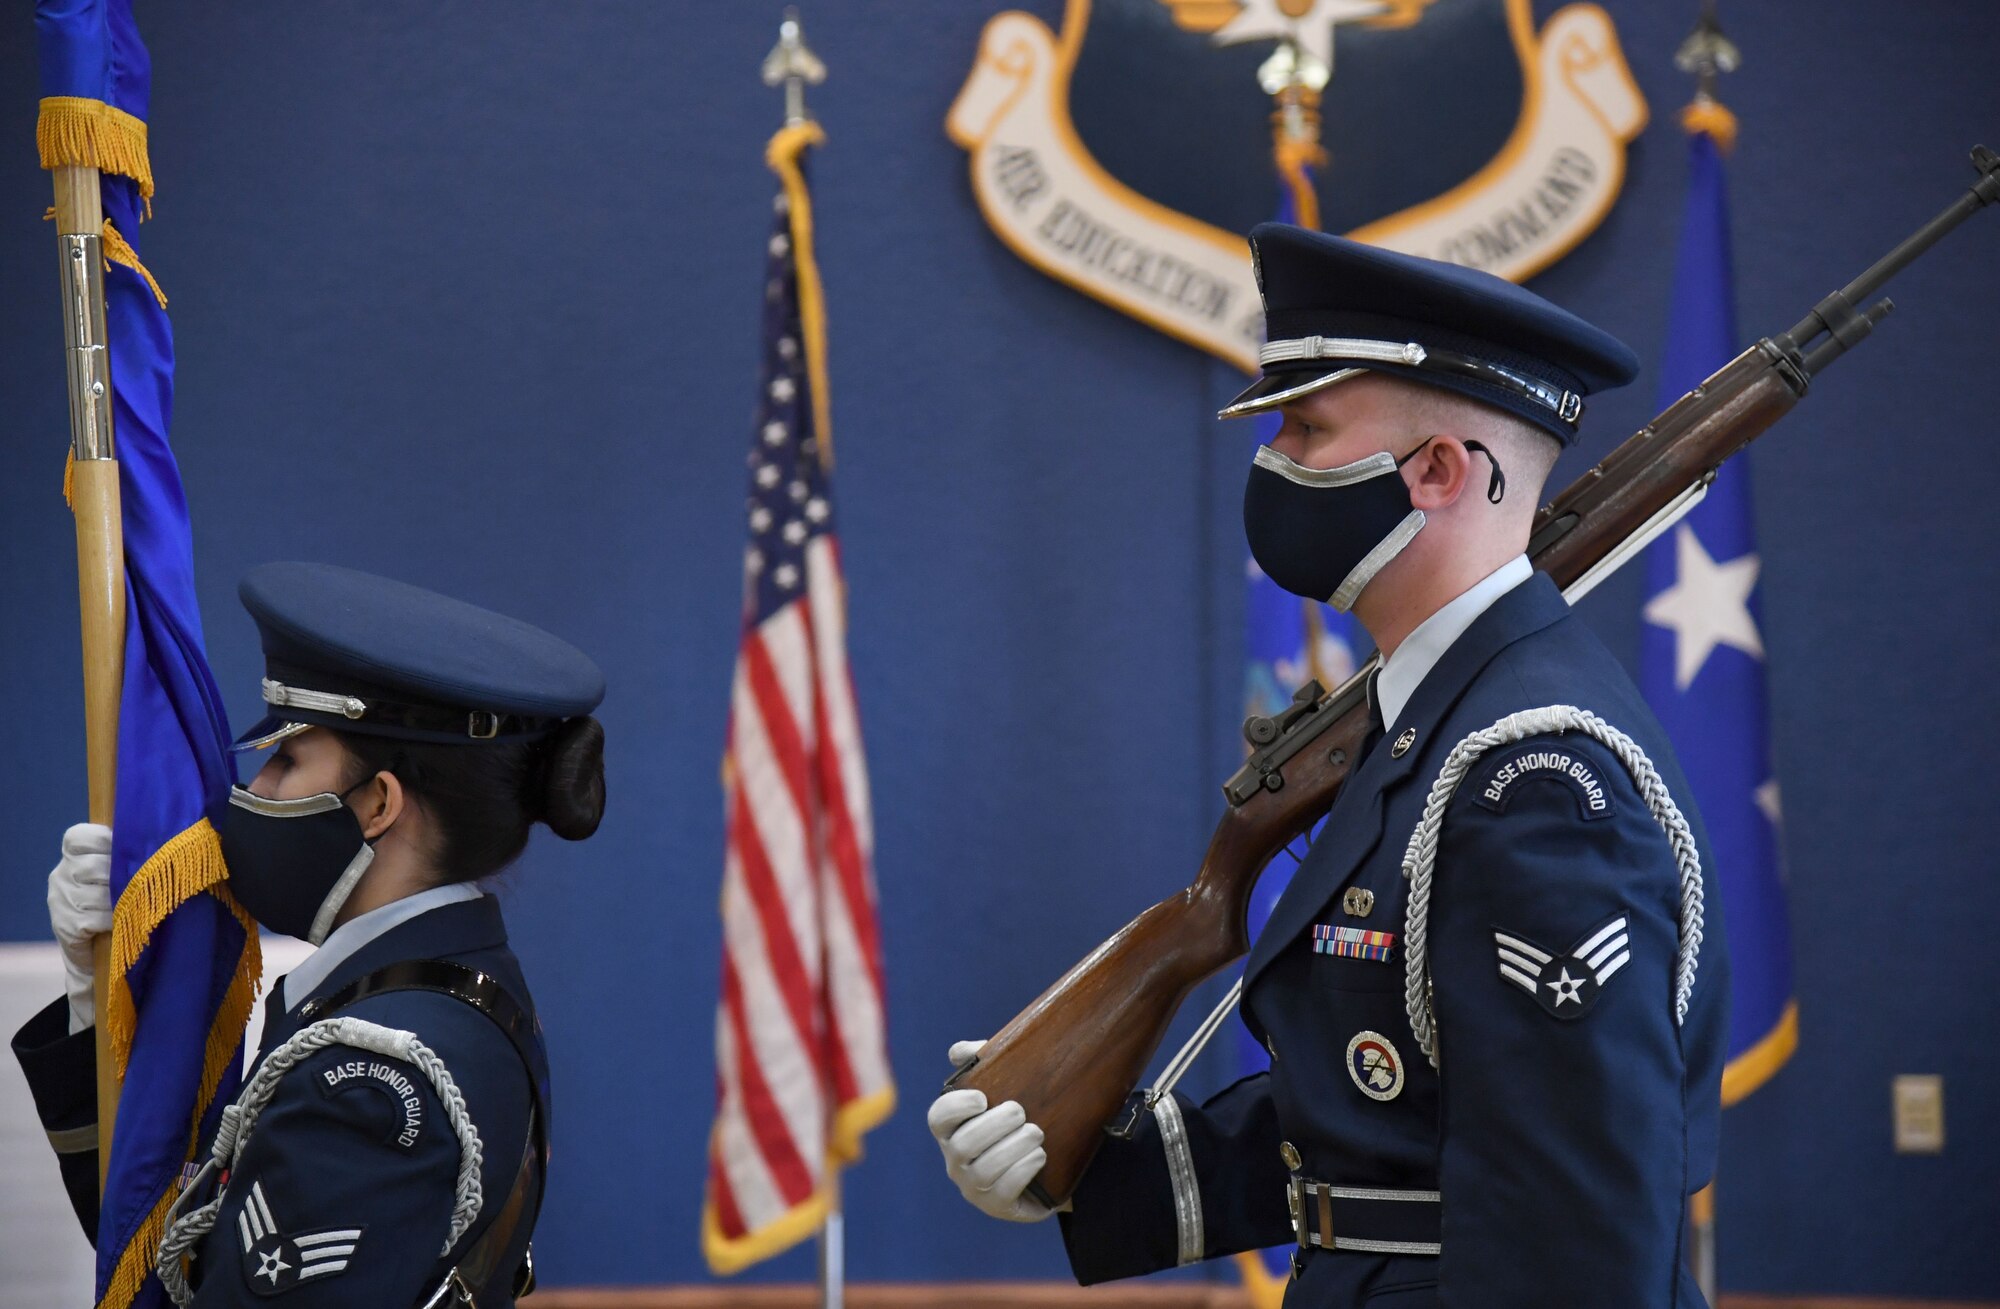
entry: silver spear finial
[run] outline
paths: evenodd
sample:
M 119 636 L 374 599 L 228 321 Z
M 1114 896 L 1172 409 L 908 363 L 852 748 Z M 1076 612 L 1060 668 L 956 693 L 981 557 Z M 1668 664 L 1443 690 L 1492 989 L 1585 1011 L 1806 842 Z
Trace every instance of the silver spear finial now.
M 1698 102 L 1714 101 L 1718 75 L 1734 72 L 1741 64 L 1740 50 L 1722 32 L 1715 11 L 1715 0 L 1705 0 L 1695 30 L 1682 42 L 1675 55 L 1676 66 L 1683 71 L 1696 75 L 1698 81 L 1696 98 Z
M 804 42 L 797 8 L 791 7 L 785 11 L 777 43 L 763 62 L 762 79 L 767 86 L 783 85 L 785 89 L 786 126 L 812 121 L 804 102 L 804 86 L 821 84 L 827 78 L 825 65 Z

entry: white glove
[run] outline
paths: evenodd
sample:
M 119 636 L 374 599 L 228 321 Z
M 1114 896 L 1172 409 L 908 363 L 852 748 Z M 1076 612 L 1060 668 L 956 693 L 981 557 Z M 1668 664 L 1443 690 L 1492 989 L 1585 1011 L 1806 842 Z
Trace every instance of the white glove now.
M 94 983 L 92 938 L 112 931 L 112 909 L 108 887 L 113 834 L 110 827 L 87 823 L 71 826 L 62 837 L 62 859 L 49 875 L 47 897 L 52 929 L 63 953 L 72 1034 L 94 1025 Z
M 1024 1108 L 1011 1100 L 989 1110 L 984 1092 L 959 1088 L 942 1093 L 928 1108 L 927 1122 L 945 1157 L 947 1173 L 967 1201 L 988 1215 L 1012 1222 L 1036 1222 L 1047 1218 L 1052 1210 L 1022 1193 L 1047 1163 L 1042 1129 L 1027 1121 Z M 947 1055 L 957 1069 L 976 1057 L 985 1042 L 955 1042 Z

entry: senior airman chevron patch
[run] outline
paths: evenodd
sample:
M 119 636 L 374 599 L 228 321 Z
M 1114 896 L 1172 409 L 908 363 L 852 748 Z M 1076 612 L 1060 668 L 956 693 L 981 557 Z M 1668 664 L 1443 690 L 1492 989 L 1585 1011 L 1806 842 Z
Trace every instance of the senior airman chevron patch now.
M 361 1226 L 333 1228 L 295 1234 L 280 1232 L 260 1182 L 254 1182 L 238 1216 L 244 1283 L 259 1296 L 269 1297 L 289 1290 L 302 1281 L 334 1276 L 346 1270 L 365 1228 Z
M 1593 929 L 1562 955 L 1553 954 L 1517 933 L 1495 928 L 1499 974 L 1503 980 L 1529 993 L 1549 1014 L 1562 1019 L 1579 1018 L 1591 1009 L 1605 984 L 1631 960 L 1628 917 L 1620 913 Z

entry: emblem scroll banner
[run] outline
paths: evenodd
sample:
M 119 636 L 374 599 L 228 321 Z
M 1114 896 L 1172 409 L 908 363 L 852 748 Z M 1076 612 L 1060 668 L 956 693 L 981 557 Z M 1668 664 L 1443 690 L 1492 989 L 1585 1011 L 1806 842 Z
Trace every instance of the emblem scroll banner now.
M 1075 43 L 1062 46 L 1041 19 L 1009 10 L 990 20 L 982 35 L 977 62 L 946 118 L 950 138 L 970 152 L 974 193 L 990 225 L 1024 260 L 1119 310 L 1253 372 L 1261 331 L 1261 308 L 1244 239 L 1149 201 L 1111 177 L 1084 148 L 1070 120 L 1066 96 Z
M 969 152 L 974 194 L 990 226 L 1015 252 L 1034 266 L 1122 312 L 1252 372 L 1263 325 L 1251 262 L 1242 236 L 1160 205 L 1114 178 L 1082 143 L 1069 113 L 1069 80 L 1089 17 L 1089 0 L 1071 0 L 1060 39 L 1040 19 L 1014 10 L 997 14 L 982 33 L 977 60 L 946 118 L 949 137 Z M 1521 282 L 1573 249 L 1604 218 L 1623 183 L 1626 144 L 1643 128 L 1648 115 L 1608 15 L 1597 4 L 1569 4 L 1535 33 L 1527 0 L 1506 0 L 1507 22 L 1527 87 L 1519 118 L 1506 143 L 1480 171 L 1441 195 L 1347 233 L 1378 246 L 1472 266 Z

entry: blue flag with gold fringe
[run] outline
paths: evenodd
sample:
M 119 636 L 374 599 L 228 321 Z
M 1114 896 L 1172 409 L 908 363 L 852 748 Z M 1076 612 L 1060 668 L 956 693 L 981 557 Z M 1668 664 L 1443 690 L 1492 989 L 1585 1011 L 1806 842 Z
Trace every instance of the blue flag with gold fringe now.
M 173 341 L 164 298 L 137 258 L 137 234 L 154 192 L 146 139 L 151 66 L 126 0 L 40 0 L 36 13 L 42 93 L 36 137 L 43 167 L 83 166 L 99 169 L 104 228 L 106 322 L 121 503 L 127 614 L 119 724 L 111 888 L 114 901 L 111 985 L 97 1003 L 122 1084 L 96 1239 L 98 1304 L 112 1309 L 166 1303 L 152 1268 L 165 1214 L 186 1165 L 237 1088 L 243 1036 L 261 966 L 254 927 L 222 886 L 226 874 L 211 817 L 226 800 L 231 774 L 226 716 L 206 660 L 196 596 L 187 505 L 167 437 L 173 393 Z
M 1757 553 L 1747 456 L 1725 464 L 1702 504 L 1647 549 L 1639 684 L 1673 741 L 1709 832 L 1715 863 L 1712 885 L 1720 890 L 1731 938 L 1732 985 L 1729 1054 L 1723 1084 L 1723 1104 L 1735 1103 L 1776 1073 L 1798 1040 L 1786 891 L 1780 847 L 1780 794 L 1771 759 Z M 1661 405 L 1677 399 L 1738 353 L 1724 157 L 1734 137 L 1734 117 L 1713 101 L 1698 101 L 1682 118 L 1689 133 L 1689 180 L 1662 373 Z

